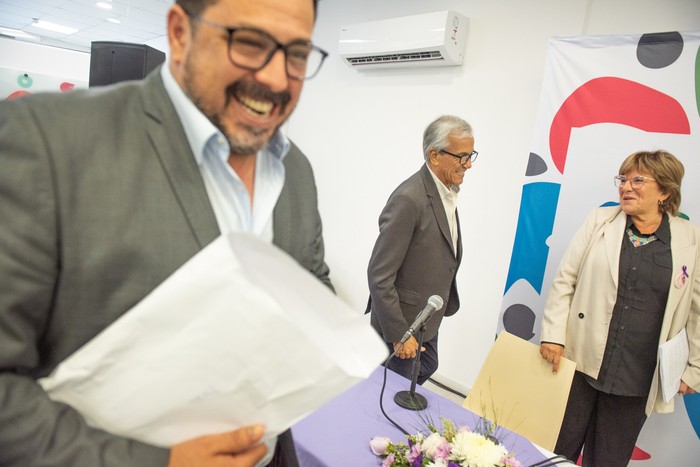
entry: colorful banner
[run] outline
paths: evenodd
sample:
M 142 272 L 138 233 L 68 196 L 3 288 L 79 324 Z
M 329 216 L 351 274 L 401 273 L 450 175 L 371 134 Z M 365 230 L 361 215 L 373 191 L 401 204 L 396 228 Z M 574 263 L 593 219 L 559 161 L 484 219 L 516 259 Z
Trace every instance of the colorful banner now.
M 522 190 L 518 222 L 497 330 L 504 330 L 538 344 L 542 310 L 554 275 L 568 243 L 593 207 L 619 202 L 613 180 L 622 161 L 630 154 L 639 150 L 665 149 L 677 156 L 685 166 L 681 212 L 695 222 L 700 222 L 700 119 L 700 32 L 669 32 L 649 34 L 616 36 L 589 36 L 552 38 L 550 42 L 534 136 Z M 692 445 L 697 456 L 700 431 L 700 395 L 677 400 L 677 407 L 690 415 L 690 424 L 697 433 Z M 653 445 L 634 453 L 640 461 L 647 455 L 654 460 Z M 656 461 L 645 465 L 672 465 L 658 462 L 663 452 L 669 453 L 669 445 L 659 449 Z M 678 447 L 681 453 L 689 450 L 688 444 Z
M 14 99 L 26 95 L 41 92 L 66 92 L 76 88 L 87 88 L 89 84 L 85 81 L 73 80 L 51 75 L 42 74 L 21 70 L 4 68 L 0 68 L 0 100 L 5 99 Z

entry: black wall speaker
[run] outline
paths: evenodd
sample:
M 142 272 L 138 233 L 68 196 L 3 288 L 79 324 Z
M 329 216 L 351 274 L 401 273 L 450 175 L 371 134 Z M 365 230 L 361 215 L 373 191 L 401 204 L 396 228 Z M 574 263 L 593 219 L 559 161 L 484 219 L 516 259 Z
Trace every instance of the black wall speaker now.
M 165 61 L 165 53 L 146 45 L 120 42 L 91 42 L 91 49 L 89 87 L 106 85 L 122 81 L 142 79 L 152 70 Z

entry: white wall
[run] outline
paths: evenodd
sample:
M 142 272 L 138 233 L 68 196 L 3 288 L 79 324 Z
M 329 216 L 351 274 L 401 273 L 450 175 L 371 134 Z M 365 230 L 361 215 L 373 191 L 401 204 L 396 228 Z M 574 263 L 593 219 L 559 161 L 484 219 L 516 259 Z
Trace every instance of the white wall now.
M 42 74 L 58 76 L 80 81 L 88 82 L 90 71 L 90 53 L 45 45 L 40 43 L 21 41 L 8 38 L 0 37 L 0 68 L 22 70 Z M 146 42 L 145 44 L 162 51 L 168 55 L 169 49 L 167 38 L 163 37 Z
M 90 58 L 89 53 L 43 45 L 38 43 L 17 41 L 17 40 L 0 37 L 0 67 L 9 69 L 13 69 L 42 74 L 58 76 L 80 81 L 89 81 Z
M 566 0 L 352 0 L 321 0 L 314 41 L 332 54 L 319 75 L 306 84 L 301 102 L 287 127 L 288 134 L 311 159 L 317 177 L 329 265 L 339 295 L 360 313 L 364 310 L 367 298 L 366 266 L 378 231 L 377 218 L 392 190 L 422 164 L 421 140 L 424 127 L 439 114 L 452 113 L 467 119 L 474 127 L 479 158 L 467 175 L 460 196 L 459 207 L 465 252 L 458 280 L 462 306 L 460 312 L 442 323 L 440 349 L 441 362 L 436 378 L 467 388 L 472 384 L 493 341 L 513 243 L 523 180 L 532 137 L 549 37 L 591 34 L 625 34 L 700 29 L 700 3 L 695 0 Z M 359 72 L 344 65 L 336 53 L 341 25 L 446 9 L 458 11 L 471 19 L 464 63 L 462 67 L 380 70 Z

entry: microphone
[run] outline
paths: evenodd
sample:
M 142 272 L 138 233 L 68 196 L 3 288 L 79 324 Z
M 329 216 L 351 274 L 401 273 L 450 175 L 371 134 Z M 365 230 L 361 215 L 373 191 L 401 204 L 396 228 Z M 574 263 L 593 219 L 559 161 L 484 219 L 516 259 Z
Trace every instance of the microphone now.
M 442 308 L 444 303 L 442 298 L 438 295 L 434 295 L 429 298 L 426 307 L 420 312 L 406 333 L 405 333 L 400 342 L 402 344 L 406 342 L 415 332 L 418 329 L 428 321 L 436 311 Z
M 398 406 L 411 410 L 422 410 L 428 407 L 427 399 L 422 395 L 415 392 L 418 377 L 420 370 L 421 347 L 423 343 L 423 327 L 427 321 L 431 318 L 435 311 L 441 309 L 444 303 L 442 298 L 438 295 L 434 295 L 429 298 L 426 306 L 419 314 L 400 342 L 402 344 L 411 337 L 416 330 L 420 330 L 418 341 L 418 348 L 412 368 L 411 377 L 411 385 L 409 391 L 400 391 L 395 394 L 394 400 Z

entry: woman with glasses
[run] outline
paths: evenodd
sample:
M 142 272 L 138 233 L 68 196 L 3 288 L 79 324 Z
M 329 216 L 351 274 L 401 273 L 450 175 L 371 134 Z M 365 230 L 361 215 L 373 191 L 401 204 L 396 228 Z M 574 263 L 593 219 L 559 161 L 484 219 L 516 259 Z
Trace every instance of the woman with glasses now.
M 564 418 L 555 451 L 576 462 L 583 448 L 583 466 L 627 466 L 641 429 L 651 411 L 668 412 L 673 411 L 673 400 L 665 402 L 659 386 L 658 347 L 685 329 L 688 335 L 689 356 L 678 392 L 686 395 L 700 389 L 700 279 L 694 269 L 700 265 L 700 227 L 678 216 L 681 199 L 681 181 L 685 171 L 682 163 L 670 153 L 660 150 L 636 152 L 625 159 L 614 182 L 619 192 L 619 206 L 597 208 L 588 217 L 571 242 L 561 262 L 546 302 L 542 324 L 540 353 L 557 371 L 561 355 L 574 361 L 576 369 Z

